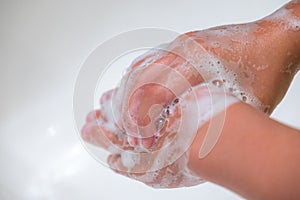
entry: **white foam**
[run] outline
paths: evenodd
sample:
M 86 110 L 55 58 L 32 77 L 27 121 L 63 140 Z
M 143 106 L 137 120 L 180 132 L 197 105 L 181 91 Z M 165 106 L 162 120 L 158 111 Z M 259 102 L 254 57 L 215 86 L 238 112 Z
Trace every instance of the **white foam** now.
M 173 105 L 173 107 L 180 107 L 182 112 L 182 118 L 180 118 L 181 126 L 176 130 L 170 130 L 177 132 L 177 136 L 173 141 L 169 141 L 168 138 L 164 141 L 163 148 L 154 154 L 148 155 L 155 158 L 152 166 L 144 176 L 143 180 L 147 179 L 147 181 L 152 182 L 151 186 L 156 188 L 183 187 L 195 185 L 205 181 L 195 174 L 188 166 L 189 157 L 188 154 L 189 150 L 188 149 L 198 129 L 200 128 L 213 117 L 223 112 L 231 105 L 238 102 L 237 98 L 227 94 L 221 89 L 209 84 L 201 84 L 194 87 L 180 96 L 177 104 Z M 163 169 L 164 173 L 162 179 L 159 183 L 152 183 L 156 181 L 154 180 L 149 181 L 153 172 L 165 167 L 168 167 Z M 178 171 L 172 172 L 175 164 Z M 216 134 L 214 133 L 208 132 L 207 134 Z M 169 113 L 169 117 L 173 116 Z M 214 145 L 215 143 L 210 144 Z
M 121 154 L 121 161 L 123 166 L 126 167 L 128 171 L 131 171 L 133 167 L 137 165 L 138 163 L 139 165 L 140 159 L 139 154 L 130 152 L 128 151 L 122 151 Z
M 111 102 L 112 104 L 111 100 L 107 100 L 109 101 L 105 101 L 105 103 L 101 106 L 101 110 L 103 117 L 104 115 L 107 120 L 106 123 L 102 123 L 101 126 L 102 124 L 104 128 L 114 133 L 116 132 L 115 119 L 115 115 L 113 113 L 112 107 Z
M 182 56 L 186 58 L 188 62 L 192 64 L 194 67 L 205 80 L 205 82 L 213 83 L 217 82 L 222 83 L 224 88 L 227 92 L 232 94 L 238 98 L 242 101 L 249 104 L 262 111 L 263 111 L 266 106 L 261 103 L 253 94 L 251 84 L 255 81 L 254 76 L 244 65 L 243 69 L 237 69 L 234 71 L 227 68 L 223 64 L 221 60 L 217 58 L 213 54 L 206 51 L 202 46 L 192 39 L 187 39 L 183 41 L 184 44 L 180 43 L 176 44 L 179 46 L 183 46 L 188 49 L 184 52 Z M 240 75 L 246 74 L 247 78 Z
M 189 158 L 188 153 L 186 153 L 172 165 L 168 166 L 162 170 L 161 171 L 151 172 L 146 172 L 145 174 L 137 176 L 137 175 L 132 174 L 131 177 L 144 183 L 154 188 L 161 188 L 182 187 L 188 187 L 200 184 L 204 182 L 204 180 L 198 176 L 188 168 L 188 164 Z
M 171 141 L 166 139 L 161 150 L 151 152 L 147 151 L 140 146 L 131 153 L 127 151 L 120 153 L 121 157 L 121 161 L 127 171 L 131 172 L 134 168 L 136 173 L 147 173 L 143 176 L 135 177 L 137 179 L 143 179 L 149 181 L 155 172 L 173 163 L 180 165 L 180 171 L 175 175 L 169 171 L 164 176 L 161 183 L 152 185 L 156 187 L 168 187 L 173 185 L 175 180 L 182 178 L 179 182 L 179 186 L 189 186 L 203 181 L 200 177 L 196 176 L 188 167 L 188 158 L 186 155 L 198 129 L 215 116 L 225 111 L 231 105 L 238 102 L 237 98 L 261 110 L 263 106 L 253 94 L 250 87 L 244 87 L 245 84 L 239 76 L 238 72 L 227 69 L 213 54 L 206 52 L 203 48 L 195 47 L 195 41 L 187 40 L 183 44 L 179 42 L 170 45 L 169 48 L 182 47 L 185 49 L 183 56 L 186 60 L 182 66 L 177 66 L 184 68 L 186 64 L 191 63 L 205 80 L 206 84 L 200 84 L 189 89 L 187 87 L 185 92 L 178 96 L 179 104 L 169 105 L 169 117 L 173 115 L 175 107 L 180 106 L 181 112 L 181 119 L 168 128 L 168 133 L 176 133 L 176 137 Z M 146 63 L 158 58 L 161 54 L 155 55 L 155 53 L 144 62 L 137 66 L 135 70 L 125 75 L 120 85 L 119 90 L 113 98 L 113 107 L 111 110 L 111 104 L 104 104 L 103 111 L 108 117 L 109 122 L 104 126 L 109 129 L 116 130 L 114 113 L 117 113 L 117 119 L 121 120 L 124 116 L 128 116 L 128 102 L 130 92 L 138 79 L 136 76 L 145 68 Z M 215 143 L 208 140 L 203 143 L 202 148 L 199 146 L 199 158 L 208 154 L 212 149 Z M 172 84 L 174 74 L 170 73 L 165 75 L 167 76 L 168 85 Z M 209 139 L 214 138 L 218 139 L 218 134 L 208 132 L 207 134 Z M 135 170 L 135 166 L 140 164 L 149 165 L 142 168 L 144 171 Z M 125 122 L 117 122 L 123 130 L 127 131 Z M 247 71 L 250 80 L 252 81 L 252 74 Z M 142 163 L 144 160 L 153 161 L 153 162 Z M 168 116 L 163 118 L 168 121 Z M 127 135 L 132 135 L 128 131 Z M 228 94 L 236 96 L 236 98 Z
M 271 15 L 265 18 L 264 19 L 264 20 L 275 21 L 280 23 L 282 27 L 286 30 L 299 31 L 300 29 L 300 19 L 295 16 L 290 9 L 282 8 L 280 9 Z

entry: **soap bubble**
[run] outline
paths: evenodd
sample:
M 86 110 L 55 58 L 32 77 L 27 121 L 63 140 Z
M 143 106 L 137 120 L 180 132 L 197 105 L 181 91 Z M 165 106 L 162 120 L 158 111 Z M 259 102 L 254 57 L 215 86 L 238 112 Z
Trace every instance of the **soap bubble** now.
M 183 123 L 179 123 L 177 127 L 179 133 L 184 128 L 190 130 L 183 134 L 178 134 L 172 140 L 167 142 L 163 147 L 157 150 L 140 152 L 129 149 L 123 149 L 118 146 L 113 144 L 108 138 L 103 137 L 101 142 L 107 147 L 105 150 L 96 145 L 90 143 L 83 140 L 79 130 L 81 130 L 84 123 L 86 114 L 91 110 L 99 109 L 98 100 L 102 93 L 110 89 L 119 87 L 123 84 L 119 82 L 124 75 L 128 71 L 127 67 L 134 58 L 149 51 L 156 51 L 160 52 L 171 51 L 163 46 L 156 46 L 167 41 L 172 41 L 180 35 L 174 31 L 158 29 L 140 29 L 132 31 L 126 32 L 111 38 L 100 45 L 91 53 L 82 66 L 79 72 L 75 85 L 73 101 L 73 107 L 75 123 L 77 129 L 82 143 L 86 150 L 98 161 L 107 167 L 107 157 L 112 153 L 119 153 L 125 160 L 130 154 L 133 160 L 156 160 L 158 164 L 150 171 L 155 171 L 164 167 L 172 163 L 185 153 L 192 143 L 198 128 L 199 122 L 192 123 L 189 127 L 182 127 Z M 218 59 L 214 59 L 201 45 L 191 39 L 180 36 L 185 44 L 178 43 L 178 45 L 184 45 L 198 52 L 199 59 L 193 59 L 181 52 L 172 52 L 191 63 L 203 78 L 205 82 L 210 82 L 212 76 L 216 78 L 214 85 L 218 87 L 222 86 L 222 73 L 213 73 L 221 69 L 213 71 L 211 65 L 220 67 L 221 63 Z M 177 88 L 162 82 L 152 81 L 140 81 L 131 92 L 128 96 L 130 97 L 142 87 L 146 87 L 148 83 L 160 85 L 174 94 L 175 98 L 173 102 L 167 108 L 163 108 L 157 118 L 153 118 L 156 129 L 160 129 L 167 121 L 168 115 L 172 114 L 172 106 L 180 106 L 180 102 L 181 94 Z M 200 157 L 206 156 L 210 152 L 217 141 L 222 129 L 225 117 L 225 113 L 220 122 L 213 126 L 220 126 L 216 130 L 218 131 L 207 134 L 201 149 L 206 149 L 202 153 Z M 112 122 L 108 127 L 118 126 L 120 120 L 119 112 L 116 108 L 116 104 L 120 102 L 122 96 L 117 96 L 112 92 L 112 99 L 109 103 L 112 118 Z M 158 64 L 152 65 L 151 68 L 157 68 L 157 70 L 168 71 L 179 80 L 182 84 L 186 84 L 187 91 L 191 92 L 193 97 L 193 88 L 185 78 L 175 70 L 167 66 Z M 116 134 L 119 138 L 123 139 L 129 136 L 135 136 L 130 134 L 130 127 L 123 123 L 122 127 L 124 131 L 120 131 Z M 197 116 L 200 108 L 196 107 L 191 110 L 193 116 Z M 152 136 L 157 136 L 157 131 L 143 136 L 139 140 Z M 138 173 L 142 173 L 150 169 L 146 165 L 145 168 L 133 172 Z M 188 121 L 189 115 L 183 115 L 179 122 Z M 138 130 L 145 130 L 146 126 L 136 125 Z M 146 63 L 142 63 L 143 68 L 149 67 Z M 98 133 L 102 134 L 103 130 L 99 128 Z M 222 102 L 224 109 L 227 102 Z M 162 154 L 168 159 L 162 159 Z M 194 60 L 199 60 L 199 62 L 194 62 Z M 156 159 L 159 155 L 161 159 Z M 211 99 L 212 102 L 217 100 Z M 206 60 L 209 60 L 209 65 Z

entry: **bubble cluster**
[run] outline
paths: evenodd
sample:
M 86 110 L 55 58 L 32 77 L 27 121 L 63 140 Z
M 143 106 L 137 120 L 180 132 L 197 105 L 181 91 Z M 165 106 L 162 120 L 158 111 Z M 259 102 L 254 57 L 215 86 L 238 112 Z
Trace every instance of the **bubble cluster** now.
M 184 46 L 189 47 L 187 52 L 188 56 L 186 56 L 187 59 L 194 67 L 204 79 L 204 82 L 211 83 L 217 87 L 222 88 L 227 92 L 235 96 L 242 101 L 264 112 L 264 108 L 268 105 L 263 105 L 255 95 L 254 97 L 251 86 L 254 83 L 255 79 L 254 75 L 246 67 L 238 68 L 233 70 L 226 67 L 221 60 L 211 53 L 207 51 L 204 52 L 203 48 L 194 40 L 190 39 L 191 40 L 186 40 Z M 202 53 L 195 53 L 200 52 Z
M 299 31 L 300 29 L 300 22 L 299 18 L 296 17 L 292 12 L 292 10 L 286 8 L 282 8 L 280 9 L 271 15 L 263 19 L 267 20 L 279 22 L 286 31 Z
M 184 44 L 180 43 L 176 43 L 168 46 L 174 48 L 174 45 L 184 46 L 186 52 L 181 56 L 185 56 L 186 62 L 181 63 L 178 67 L 185 68 L 187 63 L 191 63 L 198 72 L 204 79 L 204 81 L 211 90 L 212 94 L 206 93 L 200 102 L 196 101 L 183 101 L 183 99 L 195 92 L 195 88 L 204 87 L 200 85 L 193 87 L 187 88 L 185 92 L 180 95 L 175 97 L 169 104 L 165 106 L 156 120 L 155 125 L 156 130 L 153 147 L 145 149 L 142 144 L 142 138 L 137 139 L 139 144 L 134 150 L 137 152 L 155 153 L 155 162 L 150 171 L 158 169 L 174 161 L 181 154 L 178 152 L 186 152 L 185 147 L 188 147 L 183 138 L 179 138 L 175 137 L 176 143 L 174 139 L 166 138 L 161 145 L 162 150 L 168 148 L 168 151 L 160 150 L 157 153 L 155 147 L 159 140 L 162 136 L 161 131 L 163 127 L 167 126 L 166 132 L 170 133 L 174 133 L 178 136 L 183 135 L 182 131 L 192 133 L 189 137 L 192 138 L 198 128 L 215 115 L 224 110 L 230 105 L 235 102 L 235 98 L 225 98 L 224 94 L 228 93 L 236 97 L 242 101 L 251 105 L 261 110 L 266 112 L 265 108 L 251 92 L 251 87 L 245 86 L 244 78 L 251 83 L 254 79 L 252 74 L 244 68 L 233 71 L 225 67 L 222 61 L 207 51 L 200 50 L 201 53 L 194 53 L 200 51 L 193 46 L 194 41 L 185 40 Z M 152 61 L 162 56 L 164 51 L 160 50 L 152 50 L 142 57 L 147 59 L 143 62 L 134 61 L 135 69 L 130 75 L 134 77 L 140 71 L 145 69 L 146 62 Z M 185 115 L 172 126 L 168 126 L 169 118 L 173 116 L 176 107 L 180 107 Z M 119 86 L 125 91 L 116 99 L 121 99 L 126 102 L 123 97 L 134 82 L 131 77 L 127 77 L 126 81 Z M 121 161 L 125 165 L 130 167 L 133 161 L 139 161 L 138 159 L 130 157 L 127 153 Z M 172 84 L 172 74 L 165 74 L 169 76 L 167 80 Z M 193 124 L 197 124 L 195 130 L 188 130 Z M 197 107 L 201 109 L 200 112 L 192 114 Z M 228 104 L 224 105 L 225 100 Z M 211 101 L 213 96 L 214 98 L 213 102 Z M 212 112 L 212 107 L 214 111 Z M 137 156 L 133 154 L 132 156 Z
M 254 80 L 253 75 L 245 67 L 237 69 L 229 69 L 223 61 L 214 54 L 206 50 L 198 43 L 192 39 L 181 38 L 170 43 L 153 49 L 136 59 L 126 71 L 116 91 L 112 95 L 108 95 L 101 104 L 101 114 L 104 118 L 97 123 L 105 131 L 115 135 L 106 141 L 107 151 L 112 154 L 119 155 L 119 164 L 115 163 L 109 166 L 115 169 L 132 173 L 145 173 L 144 177 L 145 181 L 161 177 L 161 183 L 154 187 L 170 187 L 175 183 L 180 186 L 188 186 L 203 181 L 198 176 L 194 176 L 187 163 L 189 148 L 199 128 L 209 121 L 216 115 L 225 112 L 227 107 L 237 102 L 237 98 L 261 110 L 262 105 L 252 93 L 250 85 Z M 135 94 L 143 96 L 145 91 L 145 85 L 156 83 L 171 90 L 175 97 L 149 111 L 148 115 L 154 123 L 147 128 L 140 127 L 132 121 L 123 116 L 132 117 L 128 113 L 128 105 L 131 95 Z M 176 57 L 175 61 L 171 66 L 163 67 L 152 64 L 159 60 L 164 59 L 164 55 L 171 55 Z M 214 145 L 215 142 L 205 143 L 199 152 L 199 158 L 209 152 Z M 220 130 L 210 132 L 210 128 L 207 134 L 215 137 L 216 143 L 218 136 L 213 134 L 220 134 L 222 127 L 222 123 L 217 123 Z M 223 30 L 222 34 L 237 33 L 243 29 L 235 25 L 232 30 Z M 192 76 L 200 81 L 193 86 L 187 79 Z M 173 175 L 171 165 L 179 167 L 180 171 Z M 143 131 L 155 130 L 152 135 L 145 137 Z M 140 104 L 136 103 L 131 109 L 138 112 Z M 156 82 L 159 75 L 164 75 L 163 82 Z M 168 169 L 166 173 L 162 174 L 155 173 L 159 170 L 164 169 Z M 153 140 L 153 145 L 147 146 L 149 140 Z M 144 71 L 151 72 L 151 76 L 147 75 Z M 154 90 L 155 95 L 160 95 L 158 91 Z M 120 170 L 120 163 L 124 167 Z M 148 78 L 151 82 L 147 82 Z

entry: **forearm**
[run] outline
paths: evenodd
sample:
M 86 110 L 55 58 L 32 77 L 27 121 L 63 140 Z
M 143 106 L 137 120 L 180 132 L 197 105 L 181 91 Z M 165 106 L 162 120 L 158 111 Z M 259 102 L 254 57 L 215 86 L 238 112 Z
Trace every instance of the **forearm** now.
M 228 108 L 226 115 L 226 120 L 220 137 L 216 145 L 209 155 L 202 159 L 198 159 L 198 153 L 204 137 L 207 125 L 200 129 L 192 146 L 190 167 L 198 174 L 205 179 L 223 186 L 234 191 L 243 196 L 250 199 L 292 199 L 300 196 L 299 186 L 300 184 L 300 173 L 299 169 L 300 163 L 300 132 L 274 121 L 246 104 L 238 103 Z

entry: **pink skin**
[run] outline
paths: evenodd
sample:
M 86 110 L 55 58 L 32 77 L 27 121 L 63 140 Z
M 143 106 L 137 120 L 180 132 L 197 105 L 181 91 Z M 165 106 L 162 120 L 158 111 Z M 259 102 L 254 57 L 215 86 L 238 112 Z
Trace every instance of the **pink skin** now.
M 197 42 L 215 56 L 231 70 L 235 71 L 243 86 L 253 92 L 254 96 L 258 97 L 260 101 L 269 106 L 268 115 L 272 111 L 281 100 L 286 92 L 289 85 L 294 76 L 299 69 L 300 56 L 299 58 L 300 43 L 299 30 L 285 30 L 281 29 L 280 25 L 285 24 L 281 21 L 275 21 L 271 18 L 265 18 L 256 22 L 246 24 L 225 26 L 184 34 L 171 43 L 169 47 L 171 52 L 165 53 L 158 58 L 154 59 L 149 62 L 150 65 L 160 64 L 168 66 L 182 74 L 189 82 L 192 87 L 200 83 L 204 80 L 199 74 L 195 72 L 191 64 L 180 65 L 186 61 L 172 52 L 178 52 L 184 55 L 188 55 L 192 49 L 188 47 L 188 52 L 175 45 L 184 41 L 190 36 Z M 108 130 L 97 122 L 106 121 L 107 117 L 100 111 L 96 111 L 88 115 L 86 124 L 82 131 L 82 137 L 87 141 L 108 150 L 109 144 L 114 144 L 126 150 L 133 150 L 135 146 L 139 145 L 137 139 L 141 136 L 135 131 L 136 124 L 144 126 L 150 123 L 155 123 L 149 115 L 149 110 L 153 104 L 160 104 L 164 107 L 170 103 L 176 96 L 165 88 L 155 85 L 144 86 L 136 91 L 132 87 L 136 84 L 146 79 L 155 82 L 159 80 L 162 82 L 167 82 L 168 73 L 158 73 L 150 70 L 143 70 L 137 73 L 139 65 L 147 58 L 143 58 L 135 63 L 123 80 L 123 87 L 134 93 L 125 93 L 120 96 L 128 99 L 124 102 L 129 103 L 121 106 L 127 112 L 121 113 L 121 117 L 128 126 L 130 134 L 124 133 L 121 138 L 113 131 Z M 108 162 L 119 173 L 141 181 L 151 185 L 159 184 L 166 171 L 172 171 L 174 175 L 180 171 L 179 164 L 180 159 L 169 166 L 158 171 L 159 178 L 152 180 L 145 180 L 144 174 L 137 175 L 132 173 L 124 173 L 123 170 L 127 171 L 120 160 L 120 154 L 110 155 Z M 292 16 L 299 18 L 299 12 L 300 10 L 299 1 L 294 1 L 285 8 L 291 10 Z M 154 137 L 142 138 L 142 143 L 145 148 L 149 148 L 160 149 L 159 145 L 153 146 Z M 111 94 L 107 93 L 102 98 L 101 103 L 102 105 L 111 98 Z M 173 84 L 180 89 L 178 91 L 184 92 L 187 88 L 174 81 Z M 162 130 L 163 136 L 157 143 L 162 144 L 163 140 L 170 135 Z M 173 182 L 168 186 L 172 187 L 181 186 L 178 182 Z M 248 80 L 249 73 L 254 77 L 254 81 Z M 249 65 L 247 73 L 240 72 Z M 124 92 L 124 88 L 120 88 L 117 93 Z M 129 84 L 128 79 L 129 75 L 133 84 Z M 218 33 L 222 33 L 222 31 L 228 33 L 223 35 Z M 148 58 L 155 55 L 151 53 Z M 145 167 L 143 165 L 134 167 Z M 264 68 L 267 64 L 269 68 Z
M 138 145 L 137 139 L 135 138 L 139 137 L 133 127 L 139 126 L 144 127 L 150 124 L 152 119 L 151 119 L 148 112 L 150 107 L 155 104 L 159 104 L 165 107 L 167 103 L 166 104 L 166 99 L 172 100 L 174 97 L 172 93 L 163 87 L 159 85 L 152 84 L 148 84 L 141 87 L 134 91 L 133 90 L 132 96 L 129 97 L 128 102 L 128 113 L 123 113 L 123 118 L 129 126 L 128 126 L 131 131 L 132 140 L 135 142 L 131 143 L 135 146 Z M 161 58 L 153 62 L 153 63 L 165 65 L 167 66 L 171 64 L 175 58 L 173 54 L 167 54 Z M 143 137 L 142 144 L 145 148 L 150 148 L 152 145 L 154 140 L 154 136 L 151 137 L 151 132 L 150 136 L 144 133 Z M 147 77 L 141 77 L 145 80 L 155 74 L 146 74 Z M 141 76 L 136 76 L 133 78 L 137 79 Z M 131 70 L 135 69 L 136 65 L 134 65 Z M 138 64 L 143 61 L 141 61 L 136 64 Z M 134 80 L 135 82 L 140 80 Z M 162 96 L 163 93 L 166 96 Z M 132 122 L 134 124 L 132 127 Z M 130 119 L 132 120 L 125 120 Z M 151 98 L 148 97 L 151 96 Z
M 120 140 L 118 136 L 113 132 L 101 126 L 101 124 L 107 122 L 107 117 L 102 114 L 100 110 L 94 110 L 89 113 L 86 118 L 86 123 L 82 129 L 81 134 L 82 138 L 86 141 L 97 146 L 99 146 L 105 149 L 106 149 L 112 144 L 117 145 L 125 149 L 132 149 L 131 145 L 128 144 L 127 140 Z M 110 101 L 114 90 L 110 90 L 110 91 L 105 92 L 100 99 L 100 105 L 104 105 L 106 101 Z
M 121 156 L 117 154 L 112 154 L 108 159 L 108 163 L 115 172 L 122 175 L 146 184 L 147 185 L 151 187 L 158 188 L 170 188 L 187 187 L 197 185 L 203 182 L 203 180 L 199 177 L 195 177 L 194 181 L 190 179 L 192 175 L 188 175 L 181 172 L 185 169 L 183 168 L 182 167 L 182 160 L 184 160 L 186 155 L 184 155 L 171 165 L 154 172 L 138 173 L 131 173 L 125 172 L 126 168 L 122 165 L 121 158 Z M 169 177 L 168 182 L 170 183 L 163 185 L 165 175 Z M 189 179 L 192 181 L 184 183 L 182 182 L 186 179 Z
M 295 21 L 300 21 L 299 15 L 300 11 L 299 1 L 292 1 L 277 12 L 267 17 L 257 21 L 243 24 L 222 26 L 200 31 L 189 32 L 178 37 L 165 48 L 169 51 L 164 53 L 159 57 L 154 59 L 156 53 L 151 53 L 145 57 L 135 62 L 131 68 L 128 74 L 124 79 L 124 84 L 128 90 L 122 95 L 128 98 L 125 101 L 129 103 L 123 106 L 127 112 L 122 113 L 122 117 L 129 128 L 130 134 L 134 137 L 138 137 L 138 133 L 134 127 L 137 125 L 144 126 L 150 123 L 154 123 L 149 116 L 149 110 L 153 104 L 160 104 L 164 106 L 168 105 L 176 96 L 165 88 L 157 85 L 153 85 L 148 87 L 140 88 L 130 96 L 135 84 L 130 85 L 126 79 L 130 76 L 132 83 L 142 82 L 146 80 L 154 82 L 161 82 L 166 83 L 170 73 L 144 70 L 137 73 L 140 64 L 150 57 L 154 58 L 147 63 L 151 70 L 151 65 L 160 64 L 169 67 L 178 72 L 193 86 L 203 82 L 203 78 L 185 58 L 190 57 L 192 61 L 197 62 L 197 54 L 206 54 L 205 50 L 212 54 L 227 68 L 237 73 L 236 77 L 240 85 L 256 97 L 266 106 L 265 111 L 269 115 L 283 97 L 294 75 L 299 69 L 299 53 L 300 47 L 299 27 L 292 25 L 289 29 L 285 28 L 291 18 Z M 146 148 L 151 147 L 151 142 L 154 138 L 148 137 L 144 140 Z M 178 84 L 178 93 L 182 93 L 188 88 Z M 287 11 L 285 16 L 275 17 L 282 11 Z M 193 44 L 188 47 L 186 41 L 193 40 Z M 175 80 L 173 84 L 177 84 Z
M 133 149 L 134 146 L 138 145 L 138 137 L 133 137 L 125 133 L 123 133 L 121 139 L 115 132 L 121 132 L 125 131 L 120 129 L 122 128 L 116 124 L 121 122 L 115 122 L 115 131 L 109 130 L 100 124 L 107 122 L 107 116 L 101 112 L 101 109 L 92 111 L 87 115 L 86 119 L 86 123 L 82 129 L 81 134 L 82 138 L 86 141 L 97 146 L 100 146 L 105 149 L 108 149 L 108 146 L 111 144 L 117 145 L 123 149 Z M 115 90 L 111 90 L 104 93 L 100 99 L 100 105 L 102 106 L 106 103 L 112 101 L 112 97 Z M 143 138 L 143 144 L 146 148 L 153 144 L 154 137 L 152 138 Z M 166 126 L 164 126 L 160 129 L 161 131 L 162 138 L 166 137 L 167 135 L 165 131 Z M 168 126 L 172 125 L 173 121 L 168 122 Z M 179 117 L 176 113 L 174 116 Z
M 203 181 L 200 177 L 196 176 L 193 172 L 189 171 L 187 165 L 189 157 L 189 149 L 179 159 L 163 168 L 155 171 L 149 171 L 155 161 L 156 157 L 150 157 L 151 161 L 149 163 L 149 157 L 142 158 L 138 163 L 134 165 L 133 169 L 128 169 L 122 164 L 121 157 L 121 152 L 117 153 L 115 152 L 110 155 L 107 161 L 110 167 L 117 173 L 142 182 L 153 187 L 168 188 L 172 188 L 197 185 L 203 182 Z M 117 135 L 98 124 L 101 120 L 105 121 L 106 117 L 100 110 L 96 110 L 89 113 L 87 117 L 87 122 L 82 131 L 82 138 L 88 142 L 109 151 L 109 146 L 115 145 L 124 150 L 133 150 L 125 137 L 120 139 Z M 170 126 L 181 118 L 180 104 L 176 104 L 172 114 L 168 115 L 168 126 Z M 175 134 L 166 132 L 164 126 L 163 130 L 163 134 L 156 144 L 156 149 L 160 149 L 163 145 L 163 142 L 166 138 L 173 139 Z M 102 105 L 107 101 L 110 101 L 112 96 L 112 91 L 103 94 L 100 101 Z M 201 95 L 210 93 L 208 91 L 203 93 L 201 90 L 205 90 L 206 87 L 199 87 L 195 92 L 199 95 L 196 97 L 201 98 Z M 187 96 L 181 101 L 190 101 L 192 97 Z M 136 173 L 133 171 L 146 171 L 143 173 Z

